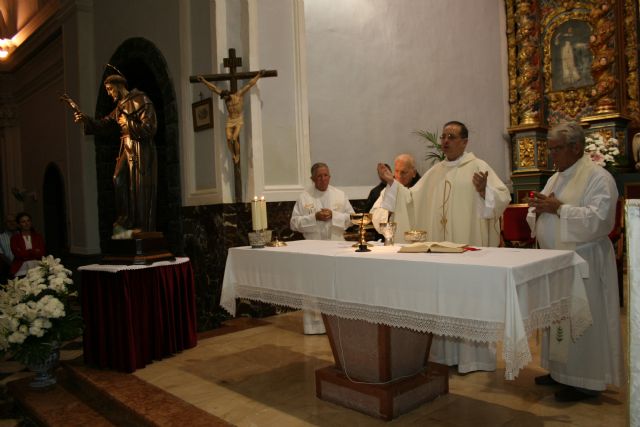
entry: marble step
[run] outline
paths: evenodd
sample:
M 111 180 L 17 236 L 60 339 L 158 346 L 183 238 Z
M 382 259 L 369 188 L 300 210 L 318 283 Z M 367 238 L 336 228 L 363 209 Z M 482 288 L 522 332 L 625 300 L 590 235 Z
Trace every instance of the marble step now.
M 89 426 L 94 427 L 117 425 L 122 426 L 182 426 L 186 422 L 190 427 L 207 426 L 231 426 L 227 422 L 192 405 L 130 374 L 90 368 L 83 365 L 81 357 L 74 360 L 62 362 L 57 372 L 58 384 L 48 390 L 31 390 L 28 385 L 30 378 L 25 378 L 8 383 L 9 391 L 29 418 L 44 426 Z
M 69 427 L 82 426 L 103 427 L 117 425 L 110 421 L 59 383 L 52 387 L 45 390 L 35 390 L 30 387 L 31 377 L 26 377 L 7 383 L 8 391 L 18 406 L 18 411 L 30 420 L 38 425 L 57 427 Z M 57 372 L 58 376 L 64 375 L 64 371 L 60 368 Z

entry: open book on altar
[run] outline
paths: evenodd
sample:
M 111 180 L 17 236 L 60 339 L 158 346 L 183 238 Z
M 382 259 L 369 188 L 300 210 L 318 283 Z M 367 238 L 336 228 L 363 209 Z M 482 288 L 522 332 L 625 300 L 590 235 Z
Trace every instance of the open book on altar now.
M 417 242 L 409 244 L 400 248 L 398 252 L 407 253 L 419 253 L 423 252 L 446 253 L 461 253 L 465 251 L 466 244 L 462 244 L 454 243 L 446 241 L 440 242 Z

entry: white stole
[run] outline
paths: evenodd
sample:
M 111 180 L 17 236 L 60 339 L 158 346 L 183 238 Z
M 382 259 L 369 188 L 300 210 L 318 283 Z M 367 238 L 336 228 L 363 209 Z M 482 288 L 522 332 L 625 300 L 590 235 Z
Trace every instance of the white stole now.
M 590 176 L 597 166 L 586 153 L 585 155 L 576 162 L 576 171 L 560 192 L 555 197 L 562 202 L 572 206 L 578 206 L 583 195 Z M 568 319 L 563 319 L 558 323 L 551 327 L 550 335 L 549 359 L 562 363 L 566 363 L 568 356 L 569 345 L 572 340 L 571 327 L 570 323 Z M 556 241 L 555 249 L 571 250 L 575 251 L 576 246 L 575 242 L 563 242 L 559 239 L 561 222 L 559 219 L 556 228 Z M 553 191 L 555 188 L 557 179 L 560 175 L 559 173 L 551 176 L 549 188 Z
M 560 193 L 555 194 L 556 198 L 564 204 L 574 206 L 578 206 L 580 201 L 583 196 L 589 178 L 597 166 L 587 154 L 586 154 L 575 163 L 576 171 L 561 191 Z M 575 250 L 576 245 L 575 242 L 563 242 L 556 238 L 555 249 L 568 250 Z M 558 178 L 561 174 L 557 173 L 551 177 L 549 187 L 551 192 L 554 192 Z M 560 236 L 560 227 L 561 221 L 557 221 L 556 236 Z

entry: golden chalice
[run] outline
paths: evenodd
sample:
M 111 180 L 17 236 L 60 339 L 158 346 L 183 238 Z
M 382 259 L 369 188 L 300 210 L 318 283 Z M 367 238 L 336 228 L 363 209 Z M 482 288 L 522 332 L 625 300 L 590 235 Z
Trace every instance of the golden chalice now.
M 370 213 L 354 213 L 350 215 L 352 224 L 359 226 L 359 238 L 356 252 L 367 252 L 369 251 L 365 236 L 366 234 L 366 228 L 371 226 L 372 217 Z

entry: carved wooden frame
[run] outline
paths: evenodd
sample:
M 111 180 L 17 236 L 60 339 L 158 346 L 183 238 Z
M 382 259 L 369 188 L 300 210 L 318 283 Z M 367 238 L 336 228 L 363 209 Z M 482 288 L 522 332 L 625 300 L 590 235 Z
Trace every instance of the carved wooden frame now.
M 593 113 L 593 107 L 590 103 L 591 97 L 591 91 L 595 82 L 588 84 L 554 91 L 554 76 L 556 82 L 558 77 L 553 75 L 553 63 L 560 58 L 554 57 L 553 45 L 559 35 L 557 31 L 570 22 L 582 22 L 589 26 L 592 35 L 593 27 L 589 19 L 588 11 L 584 9 L 578 9 L 565 13 L 559 13 L 551 16 L 545 26 L 543 44 L 544 64 L 543 68 L 544 80 L 544 92 L 548 100 L 549 122 L 553 123 L 567 117 L 576 118 L 579 114 L 583 115 Z M 595 62 L 595 54 L 589 46 L 591 54 Z

